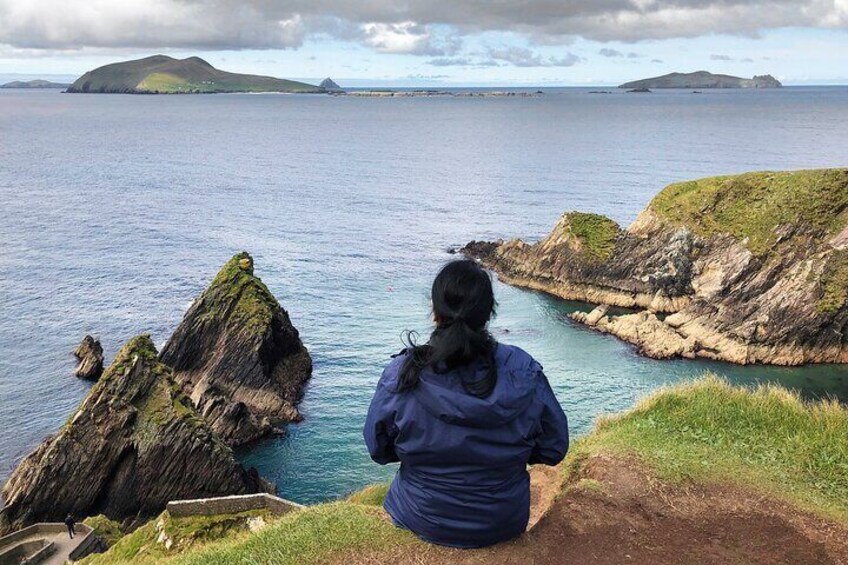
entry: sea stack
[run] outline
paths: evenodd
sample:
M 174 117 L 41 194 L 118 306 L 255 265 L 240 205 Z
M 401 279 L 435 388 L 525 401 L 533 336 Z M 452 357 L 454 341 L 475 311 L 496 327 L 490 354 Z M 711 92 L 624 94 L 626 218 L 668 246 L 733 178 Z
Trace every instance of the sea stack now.
M 74 352 L 74 356 L 80 361 L 75 371 L 75 376 L 88 380 L 96 380 L 102 375 L 104 359 L 103 350 L 99 340 L 94 339 L 91 335 L 86 335 Z
M 345 91 L 334 81 L 328 77 L 323 80 L 318 87 L 323 89 L 329 93 L 340 93 Z
M 160 355 L 162 362 L 174 369 L 174 377 L 215 432 L 230 446 L 241 445 L 273 433 L 280 433 L 282 424 L 301 419 L 297 407 L 312 369 L 311 359 L 288 315 L 268 289 L 254 273 L 253 258 L 243 251 L 227 262 L 210 285 L 192 305 Z
M 751 173 L 672 184 L 661 191 L 626 231 L 602 215 L 567 213 L 548 236 L 532 246 L 520 240 L 470 243 L 462 251 L 495 271 L 504 282 L 546 292 L 563 298 L 601 305 L 594 312 L 573 314 L 573 319 L 636 345 L 643 354 L 657 358 L 700 357 L 744 364 L 848 363 L 848 168 L 804 171 Z M 632 307 L 638 313 L 609 315 L 607 306 Z
M 132 527 L 161 512 L 169 500 L 261 492 L 263 485 L 256 473 L 243 470 L 231 451 L 210 429 L 175 383 L 170 369 L 159 361 L 150 336 L 143 335 L 132 339 L 125 345 L 70 419 L 56 435 L 47 439 L 18 465 L 3 489 L 2 494 L 7 504 L 0 512 L 0 534 L 38 522 L 61 522 L 69 512 L 78 518 L 100 514 Z

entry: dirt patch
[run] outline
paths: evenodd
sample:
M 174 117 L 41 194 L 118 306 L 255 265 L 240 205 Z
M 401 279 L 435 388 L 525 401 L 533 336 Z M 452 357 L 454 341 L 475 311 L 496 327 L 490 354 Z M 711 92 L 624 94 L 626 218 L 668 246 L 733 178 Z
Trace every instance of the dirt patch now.
M 791 505 L 735 486 L 719 485 L 668 485 L 657 480 L 635 460 L 594 455 L 585 462 L 563 491 L 558 481 L 559 469 L 544 471 L 534 470 L 533 515 L 538 521 L 533 529 L 517 540 L 480 550 L 458 550 L 417 543 L 373 554 L 336 556 L 335 562 L 351 564 L 406 563 L 415 564 L 582 564 L 586 563 L 654 565 L 658 563 L 693 564 L 777 564 L 848 564 L 848 525 L 831 522 L 799 510 Z

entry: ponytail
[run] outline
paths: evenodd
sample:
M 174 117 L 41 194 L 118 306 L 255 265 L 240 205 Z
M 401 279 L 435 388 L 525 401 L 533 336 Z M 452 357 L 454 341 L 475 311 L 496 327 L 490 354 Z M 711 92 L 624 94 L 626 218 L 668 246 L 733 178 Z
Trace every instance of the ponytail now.
M 408 334 L 407 357 L 399 373 L 397 389 L 400 392 L 412 390 L 418 385 L 422 369 L 428 368 L 438 373 L 448 372 L 458 367 L 466 366 L 479 359 L 487 365 L 486 375 L 482 379 L 462 381 L 466 391 L 475 396 L 485 398 L 493 391 L 497 381 L 497 368 L 494 357 L 497 343 L 485 327 L 496 309 L 490 276 L 476 263 L 469 260 L 458 260 L 450 263 L 443 268 L 434 281 L 432 291 L 433 311 L 437 324 L 425 345 L 415 345 L 413 334 Z

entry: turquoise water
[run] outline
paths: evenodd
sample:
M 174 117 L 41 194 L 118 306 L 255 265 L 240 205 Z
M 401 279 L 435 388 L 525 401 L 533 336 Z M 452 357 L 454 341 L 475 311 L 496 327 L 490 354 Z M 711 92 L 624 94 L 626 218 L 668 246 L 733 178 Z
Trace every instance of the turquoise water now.
M 544 236 L 562 212 L 577 209 L 601 212 L 626 225 L 669 182 L 706 175 L 754 170 L 847 165 L 848 89 L 840 87 L 727 92 L 591 95 L 581 89 L 561 89 L 537 98 L 348 99 L 318 96 L 238 95 L 161 97 L 0 91 L 0 345 L 0 479 L 5 478 L 16 461 L 62 424 L 90 386 L 72 377 L 72 350 L 86 332 L 100 336 L 109 357 L 132 335 L 148 331 L 161 346 L 192 301 L 233 253 L 244 248 L 254 255 L 257 272 L 289 311 L 313 357 L 316 366 L 303 403 L 304 422 L 290 426 L 287 437 L 269 439 L 238 454 L 277 484 L 282 495 L 300 502 L 327 500 L 389 476 L 394 470 L 370 464 L 359 434 L 372 388 L 404 329 L 428 330 L 428 284 L 440 265 L 451 258 L 444 250 L 472 239 Z M 836 394 L 848 399 L 848 369 L 830 366 L 787 369 L 644 359 L 623 343 L 572 324 L 566 314 L 583 306 L 497 284 L 499 313 L 492 330 L 500 340 L 524 347 L 542 362 L 576 434 L 586 433 L 597 414 L 623 409 L 654 388 L 713 370 L 739 383 L 779 382 L 814 395 Z

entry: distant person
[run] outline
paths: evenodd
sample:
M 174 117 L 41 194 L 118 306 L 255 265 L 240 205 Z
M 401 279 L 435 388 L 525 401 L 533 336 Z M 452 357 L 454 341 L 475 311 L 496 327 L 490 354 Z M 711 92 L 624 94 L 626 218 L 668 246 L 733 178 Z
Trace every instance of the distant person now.
M 490 276 L 474 261 L 462 260 L 448 263 L 433 281 L 431 297 L 435 327 L 426 345 L 412 345 L 396 356 L 384 371 L 367 414 L 364 437 L 372 459 L 381 464 L 401 461 L 383 505 L 397 526 L 408 529 L 428 542 L 462 548 L 482 547 L 514 538 L 526 530 L 530 508 L 530 482 L 526 464 L 556 465 L 564 458 L 569 445 L 567 420 L 538 362 L 520 348 L 495 342 L 486 327 L 496 308 Z
M 71 514 L 68 514 L 64 521 L 65 524 L 68 530 L 69 535 L 72 540 L 75 534 L 75 521 Z

